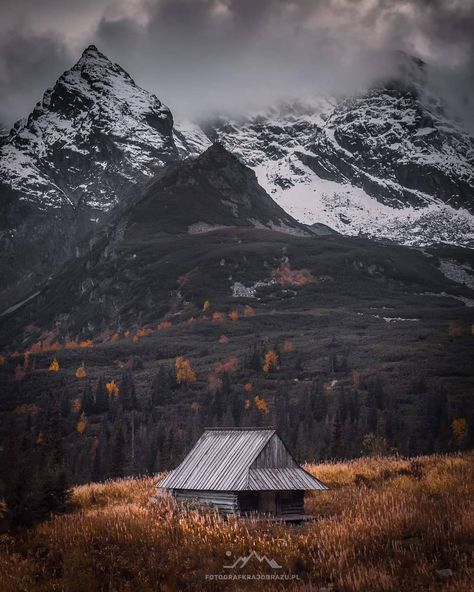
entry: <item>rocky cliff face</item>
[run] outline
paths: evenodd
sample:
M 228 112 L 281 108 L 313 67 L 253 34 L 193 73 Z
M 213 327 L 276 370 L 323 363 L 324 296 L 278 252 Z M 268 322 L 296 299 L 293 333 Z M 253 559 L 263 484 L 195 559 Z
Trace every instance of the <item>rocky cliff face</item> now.
M 54 87 L 46 92 L 27 119 L 17 122 L 9 134 L 0 140 L 0 245 L 5 255 L 0 265 L 7 288 L 0 303 L 6 304 L 39 284 L 70 256 L 74 254 L 79 241 L 86 236 L 111 208 L 136 192 L 136 188 L 151 178 L 166 164 L 202 151 L 190 128 L 186 128 L 186 136 L 174 130 L 171 112 L 156 96 L 140 88 L 122 68 L 109 60 L 91 45 L 84 51 L 80 60 L 60 77 Z
M 359 96 L 338 100 L 333 98 L 288 104 L 237 120 L 221 119 L 207 124 L 204 128 L 209 138 L 218 139 L 256 170 L 260 182 L 280 205 L 299 220 L 310 224 L 323 223 L 345 234 L 362 234 L 379 238 L 387 238 L 399 243 L 419 245 L 442 242 L 464 245 L 474 245 L 474 140 L 449 119 L 435 99 L 425 95 L 419 81 L 408 84 L 393 80 Z
M 201 125 L 174 123 L 170 110 L 155 96 L 137 86 L 131 77 L 92 46 L 87 48 L 76 65 L 62 75 L 26 119 L 16 123 L 8 135 L 0 135 L 0 269 L 6 288 L 0 295 L 0 307 L 6 307 L 37 288 L 69 258 L 78 254 L 79 246 L 118 203 L 126 207 L 165 166 L 202 153 L 216 139 L 256 172 L 258 181 L 286 212 L 306 225 L 325 225 L 342 233 L 388 239 L 402 244 L 421 245 L 443 242 L 458 245 L 474 246 L 474 140 L 447 117 L 439 103 L 425 93 L 419 64 L 412 62 L 408 78 L 381 83 L 366 93 L 350 98 L 318 98 L 281 105 L 237 118 L 221 118 Z M 240 204 L 236 220 L 248 221 Z M 276 225 L 286 224 L 284 212 L 279 213 Z M 186 208 L 193 212 L 191 187 Z
M 173 138 L 173 120 L 170 110 L 159 101 L 157 97 L 138 87 L 130 76 L 119 66 L 111 62 L 93 46 L 89 46 L 75 66 L 63 74 L 52 89 L 48 89 L 27 119 L 16 123 L 0 150 L 0 169 L 3 195 L 7 193 L 21 202 L 43 211 L 64 206 L 85 206 L 100 212 L 108 210 L 139 182 L 152 176 L 161 166 L 178 158 L 178 151 Z
M 151 229 L 152 235 L 159 231 L 171 234 L 184 233 L 199 234 L 218 229 L 238 227 L 246 227 L 272 230 L 297 235 L 311 235 L 310 230 L 295 220 L 271 199 L 258 183 L 255 173 L 243 164 L 220 144 L 216 143 L 197 158 L 168 167 L 144 190 L 143 197 L 127 212 L 130 227 L 138 226 L 140 234 L 146 236 L 147 229 Z

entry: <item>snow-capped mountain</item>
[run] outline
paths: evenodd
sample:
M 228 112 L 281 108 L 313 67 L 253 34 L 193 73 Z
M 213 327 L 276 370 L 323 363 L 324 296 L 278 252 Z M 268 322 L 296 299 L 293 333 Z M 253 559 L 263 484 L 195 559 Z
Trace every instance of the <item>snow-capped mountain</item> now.
M 93 46 L 84 51 L 80 60 L 60 77 L 54 87 L 47 90 L 28 118 L 16 123 L 0 151 L 0 171 L 3 192 L 7 190 L 41 209 L 66 205 L 81 205 L 102 211 L 109 209 L 128 191 L 139 182 L 151 177 L 165 164 L 178 158 L 178 150 L 173 139 L 173 120 L 170 110 L 154 95 L 138 87 L 130 76 L 119 66 L 110 61 Z
M 282 207 L 300 221 L 308 224 L 323 223 L 344 234 L 387 238 L 400 243 L 419 245 L 442 242 L 464 245 L 474 245 L 474 139 L 447 118 L 435 100 L 424 95 L 419 84 L 392 82 L 355 97 L 341 99 L 320 99 L 288 104 L 239 119 L 219 119 L 205 125 L 204 129 L 210 138 L 219 140 L 256 171 L 260 183 Z
M 77 63 L 60 77 L 26 119 L 17 122 L 9 134 L 0 136 L 0 248 L 5 255 L 0 262 L 0 271 L 7 289 L 0 294 L 0 303 L 6 306 L 33 291 L 64 261 L 78 254 L 77 247 L 117 203 L 126 206 L 141 185 L 150 181 L 163 167 L 202 153 L 216 139 L 254 170 L 261 185 L 287 213 L 305 224 L 324 224 L 344 234 L 362 234 L 417 246 L 439 242 L 474 246 L 474 140 L 447 117 L 434 99 L 425 96 L 421 81 L 410 73 L 411 83 L 389 82 L 353 98 L 316 98 L 273 107 L 256 114 L 197 123 L 174 122 L 171 112 L 155 95 L 137 86 L 129 74 L 98 51 L 95 46 L 88 46 Z
M 130 76 L 118 65 L 113 63 L 93 46 L 89 46 L 75 65 L 61 76 L 52 89 L 48 89 L 27 118 L 16 123 L 8 135 L 0 138 L 0 247 L 7 255 L 0 264 L 5 286 L 9 286 L 4 304 L 37 286 L 59 265 L 76 252 L 77 244 L 112 207 L 134 193 L 136 188 L 151 178 L 164 166 L 179 159 L 201 153 L 209 143 L 204 137 L 205 146 L 198 145 L 203 133 L 196 134 L 192 125 L 185 126 L 185 133 L 174 129 L 171 112 L 155 95 L 138 87 Z

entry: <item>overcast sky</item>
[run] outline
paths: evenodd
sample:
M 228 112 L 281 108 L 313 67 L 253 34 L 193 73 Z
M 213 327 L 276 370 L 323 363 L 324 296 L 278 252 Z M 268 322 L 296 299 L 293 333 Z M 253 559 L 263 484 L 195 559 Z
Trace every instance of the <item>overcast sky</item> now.
M 58 76 L 75 62 L 88 44 L 93 43 L 112 60 L 122 65 L 140 85 L 154 92 L 176 113 L 193 117 L 221 108 L 245 109 L 248 104 L 257 106 L 283 98 L 311 93 L 350 92 L 363 88 L 373 80 L 394 71 L 393 50 L 402 50 L 420 57 L 430 65 L 430 81 L 448 102 L 449 106 L 473 128 L 474 54 L 474 0 L 80 0 L 0 0 L 0 120 L 8 125 L 28 113 L 47 87 L 53 85 Z

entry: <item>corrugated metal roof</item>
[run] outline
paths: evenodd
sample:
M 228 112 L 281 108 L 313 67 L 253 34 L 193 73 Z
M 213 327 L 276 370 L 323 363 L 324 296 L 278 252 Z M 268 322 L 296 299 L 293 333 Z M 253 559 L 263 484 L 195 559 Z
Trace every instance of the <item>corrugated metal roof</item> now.
M 285 467 L 281 468 L 271 468 L 249 469 L 248 489 L 253 490 L 324 490 L 328 489 L 328 487 L 301 468 L 289 468 Z
M 255 429 L 251 430 L 231 429 L 206 429 L 194 447 L 181 464 L 158 484 L 159 487 L 174 489 L 217 490 L 229 490 L 236 491 L 244 488 L 247 480 L 248 468 L 274 433 L 274 429 Z
M 324 485 L 300 468 L 249 469 L 251 465 L 275 433 L 273 428 L 212 428 L 206 430 L 181 464 L 157 484 L 158 488 L 218 491 L 237 491 L 270 489 L 274 490 L 315 489 L 327 489 Z

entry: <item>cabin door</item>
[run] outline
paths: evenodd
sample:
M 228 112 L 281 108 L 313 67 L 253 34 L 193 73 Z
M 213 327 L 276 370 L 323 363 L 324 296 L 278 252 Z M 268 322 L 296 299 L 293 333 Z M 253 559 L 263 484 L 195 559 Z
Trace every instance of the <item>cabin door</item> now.
M 277 510 L 276 503 L 276 492 L 270 491 L 261 491 L 259 497 L 259 511 L 266 514 L 270 514 L 275 515 Z

